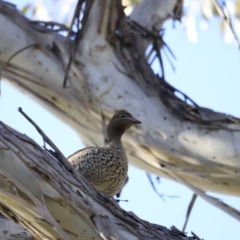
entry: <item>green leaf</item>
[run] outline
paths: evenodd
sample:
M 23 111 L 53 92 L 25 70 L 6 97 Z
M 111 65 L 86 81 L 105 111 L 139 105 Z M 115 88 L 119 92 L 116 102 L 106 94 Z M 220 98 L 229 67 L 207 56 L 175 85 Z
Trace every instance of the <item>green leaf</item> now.
M 31 6 L 31 4 L 28 4 L 26 5 L 22 8 L 21 13 L 25 15 L 27 11 L 28 11 Z

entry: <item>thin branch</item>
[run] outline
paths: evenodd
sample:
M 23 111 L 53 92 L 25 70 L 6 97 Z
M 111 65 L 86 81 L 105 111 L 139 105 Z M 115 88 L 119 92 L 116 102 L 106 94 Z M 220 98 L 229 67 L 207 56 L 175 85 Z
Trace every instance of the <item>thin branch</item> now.
M 188 207 L 187 211 L 186 218 L 182 231 L 183 232 L 185 231 L 189 218 L 195 202 L 197 197 L 197 194 L 194 193 Z
M 30 23 L 33 27 L 35 29 L 41 32 L 62 32 L 69 32 L 67 33 L 71 36 L 75 33 L 64 24 L 59 23 L 52 21 L 47 22 L 43 21 L 31 21 Z M 56 28 L 57 26 L 57 30 Z
M 151 185 L 156 194 L 164 201 L 165 201 L 164 196 L 170 198 L 177 198 L 180 196 L 170 196 L 163 194 L 159 193 L 155 186 L 155 185 L 152 180 L 151 175 L 150 173 L 146 173 L 146 174 Z
M 167 53 L 168 52 L 164 49 L 166 48 L 163 48 L 163 52 L 165 55 L 165 56 L 169 63 L 171 67 L 174 72 L 176 71 L 175 67 Z
M 80 29 L 79 30 L 80 25 L 79 22 L 80 24 L 79 17 L 80 19 L 81 6 L 82 6 L 84 1 L 82 0 L 78 0 L 78 2 L 76 6 L 74 14 L 69 31 L 67 37 L 69 40 L 70 38 L 70 32 L 72 29 L 75 21 L 77 20 L 77 34 L 79 33 Z M 63 84 L 64 89 L 65 88 L 67 83 L 67 80 L 71 65 L 72 62 L 75 57 L 75 52 L 78 44 L 75 39 L 74 45 L 72 50 L 72 52 L 70 48 L 70 55 L 69 59 L 65 73 Z
M 16 52 L 11 56 L 10 57 L 7 61 L 6 64 L 7 66 L 9 63 L 15 56 L 24 51 L 27 49 L 32 48 L 30 47 L 35 47 L 40 46 L 39 43 L 34 43 L 32 44 L 31 44 L 22 48 Z
M 77 18 L 78 25 L 77 23 L 77 31 L 72 48 L 71 50 L 70 48 L 70 55 L 68 64 L 66 69 L 63 84 L 64 89 L 66 86 L 68 76 L 72 62 L 75 58 L 75 55 L 78 45 L 79 42 L 82 37 L 84 28 L 86 26 L 86 22 L 88 18 L 91 8 L 93 1 L 94 0 L 90 0 L 84 3 L 86 4 L 84 11 L 84 14 L 81 20 L 81 21 L 79 20 L 80 16 L 80 13 L 84 2 L 83 0 L 79 0 L 78 4 L 77 4 L 72 23 L 72 25 Z M 79 26 L 80 28 L 80 23 L 81 23 L 82 26 L 80 30 Z M 80 7 L 81 5 L 81 9 Z
M 57 147 L 46 135 L 34 121 L 25 113 L 23 111 L 21 107 L 19 107 L 18 111 L 33 125 L 42 137 L 44 141 L 44 143 L 46 142 L 55 152 L 54 151 L 55 156 L 59 161 L 68 171 L 72 173 L 72 169 L 70 164 L 66 159 L 62 153 Z
M 67 38 L 70 38 L 71 34 L 71 31 L 73 27 L 74 23 L 76 19 L 79 19 L 79 15 L 80 15 L 81 8 L 83 1 L 84 0 L 78 0 L 78 2 L 75 9 L 74 14 L 72 19 L 71 24 L 69 28 L 69 32 L 68 33 Z M 79 28 L 79 25 L 78 26 Z
M 209 195 L 204 192 L 203 190 L 199 189 L 196 187 L 187 182 L 186 181 L 175 174 L 169 171 L 169 173 L 173 178 L 174 179 L 182 183 L 188 187 L 190 189 L 197 195 L 202 198 L 209 203 L 220 209 L 237 220 L 238 221 L 240 221 L 240 212 L 239 210 L 235 208 L 230 206 L 231 205 L 226 204 L 219 199 Z
M 238 46 L 238 47 L 240 51 L 240 43 L 237 35 L 235 31 L 232 23 L 231 14 L 230 14 L 226 5 L 225 1 L 222 1 L 222 4 L 219 3 L 218 0 L 212 0 L 213 3 L 217 10 L 219 14 L 223 19 L 226 25 L 229 29 L 233 35 L 236 42 Z

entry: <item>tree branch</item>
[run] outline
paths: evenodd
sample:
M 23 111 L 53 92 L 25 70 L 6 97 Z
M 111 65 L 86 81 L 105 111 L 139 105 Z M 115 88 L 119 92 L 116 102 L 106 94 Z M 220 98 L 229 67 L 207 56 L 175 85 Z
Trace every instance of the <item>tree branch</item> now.
M 188 237 L 183 233 L 175 228 L 170 230 L 164 227 L 146 222 L 140 219 L 136 215 L 126 212 L 121 209 L 116 201 L 101 193 L 93 189 L 79 173 L 72 169 L 74 176 L 70 174 L 66 174 L 67 169 L 62 165 L 45 150 L 36 144 L 33 140 L 9 127 L 0 121 L 0 168 L 1 185 L 0 188 L 0 203 L 2 214 L 13 217 L 16 222 L 20 223 L 30 231 L 37 239 L 87 239 L 91 238 L 98 239 L 120 239 L 124 240 L 139 239 L 167 239 L 171 240 L 176 239 L 198 239 L 194 237 Z
M 222 3 L 220 3 L 216 0 L 212 0 L 213 3 L 220 16 L 221 16 L 226 26 L 230 31 L 232 34 L 239 49 L 240 51 L 240 44 L 236 31 L 234 29 L 232 22 L 231 16 L 227 8 L 225 1 L 222 1 Z
M 239 145 L 240 137 L 240 119 L 203 108 L 193 102 L 183 93 L 183 101 L 175 95 L 180 92 L 170 85 L 163 79 L 155 75 L 145 58 L 145 53 L 140 40 L 142 32 L 132 28 L 134 23 L 125 16 L 120 2 L 115 0 L 109 1 L 94 0 L 85 22 L 84 29 L 68 74 L 67 88 L 63 88 L 63 81 L 70 54 L 68 49 L 74 42 L 49 29 L 45 32 L 36 28 L 10 4 L 0 1 L 0 25 L 5 27 L 0 29 L 0 62 L 5 79 L 32 96 L 78 131 L 86 145 L 102 145 L 101 122 L 101 111 L 103 110 L 107 121 L 115 110 L 126 109 L 143 122 L 141 128 L 133 128 L 124 138 L 124 144 L 128 154 L 130 163 L 148 172 L 178 181 L 193 187 L 201 193 L 205 191 L 211 191 L 240 196 L 240 169 L 240 149 Z M 143 37 L 153 37 L 150 32 Z M 102 21 L 101 27 L 99 33 L 99 21 Z M 106 2 L 108 7 L 104 8 Z
M 130 15 L 131 19 L 136 22 L 150 31 L 154 30 L 159 32 L 162 28 L 163 23 L 168 19 L 175 19 L 180 20 L 182 16 L 183 2 L 178 0 L 168 0 L 167 2 L 163 0 L 157 0 L 153 1 L 149 0 L 144 0 L 139 4 L 137 4 Z

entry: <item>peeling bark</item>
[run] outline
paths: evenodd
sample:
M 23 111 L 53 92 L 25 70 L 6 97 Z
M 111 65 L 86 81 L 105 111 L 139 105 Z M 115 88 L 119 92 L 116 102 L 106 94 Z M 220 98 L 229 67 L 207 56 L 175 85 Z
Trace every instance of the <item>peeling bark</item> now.
M 140 26 L 141 22 L 133 12 L 130 18 L 126 18 L 121 5 L 119 1 L 89 0 L 85 2 L 88 7 L 84 14 L 82 27 L 77 34 L 74 41 L 51 30 L 41 23 L 32 22 L 24 17 L 10 4 L 0 1 L 0 24 L 5 27 L 0 29 L 0 62 L 5 79 L 29 94 L 67 123 L 76 129 L 86 145 L 101 145 L 102 141 L 100 110 L 109 118 L 114 110 L 125 109 L 142 121 L 141 127 L 131 130 L 124 139 L 129 158 L 130 164 L 149 172 L 181 182 L 190 188 L 206 200 L 204 191 L 210 191 L 240 196 L 240 150 L 239 146 L 240 134 L 239 119 L 200 107 L 183 94 L 185 101 L 180 100 L 175 94 L 177 90 L 171 86 L 162 78 L 155 75 L 146 60 L 144 40 L 155 46 L 155 50 L 163 44 L 160 39 L 156 37 L 156 31 L 151 31 L 151 25 L 155 26 L 156 22 L 148 21 L 144 27 Z M 157 23 L 156 28 L 160 27 L 163 21 L 173 14 L 181 1 L 165 1 L 161 8 L 162 12 L 156 15 L 161 21 Z M 67 76 L 66 87 L 62 87 L 70 57 L 72 61 Z M 154 20 L 155 14 L 153 10 L 148 18 Z M 239 218 L 238 212 L 234 210 L 235 217 Z M 133 22 L 131 18 L 138 21 Z
M 77 239 L 110 239 L 133 240 L 142 239 L 146 240 L 155 239 L 162 239 L 167 240 L 180 239 L 184 240 L 191 239 L 200 239 L 194 236 L 188 237 L 183 233 L 175 228 L 170 229 L 154 224 L 142 220 L 132 213 L 122 210 L 116 201 L 101 193 L 93 189 L 87 181 L 74 169 L 67 170 L 59 161 L 39 146 L 31 139 L 0 122 L 0 177 L 1 181 L 0 190 L 0 209 L 2 213 L 12 220 L 22 225 L 32 233 L 36 239 L 60 239 L 64 240 Z M 60 161 L 67 161 L 65 158 Z M 23 239 L 32 239 L 27 237 Z
M 34 240 L 34 238 L 32 234 L 25 228 L 18 224 L 14 222 L 9 220 L 3 216 L 1 216 L 0 219 L 0 239 L 3 240 Z

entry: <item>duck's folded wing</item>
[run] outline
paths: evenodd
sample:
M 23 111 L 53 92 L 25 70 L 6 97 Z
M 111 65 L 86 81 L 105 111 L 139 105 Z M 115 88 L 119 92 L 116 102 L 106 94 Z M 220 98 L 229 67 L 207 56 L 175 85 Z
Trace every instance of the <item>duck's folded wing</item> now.
M 91 150 L 92 147 L 88 147 L 84 148 L 75 152 L 76 153 L 71 154 L 67 159 L 71 164 L 75 166 L 78 165 L 79 161 L 83 160 L 85 155 L 86 155 L 89 150 Z

